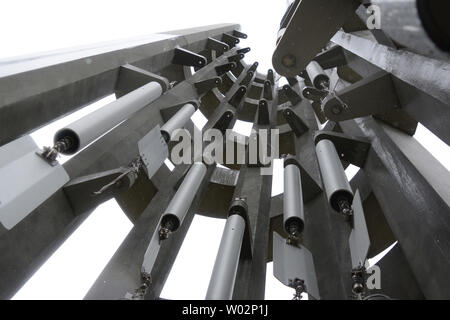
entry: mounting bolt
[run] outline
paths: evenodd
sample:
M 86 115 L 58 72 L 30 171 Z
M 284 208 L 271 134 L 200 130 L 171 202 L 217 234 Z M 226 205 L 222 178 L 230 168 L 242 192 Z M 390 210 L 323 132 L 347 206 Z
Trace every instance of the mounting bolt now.
M 332 111 L 333 114 L 338 115 L 342 112 L 342 106 L 338 104 L 333 106 L 331 111 Z
M 282 64 L 286 67 L 291 68 L 295 66 L 296 64 L 296 58 L 295 56 L 291 54 L 288 54 L 284 56 L 282 60 Z

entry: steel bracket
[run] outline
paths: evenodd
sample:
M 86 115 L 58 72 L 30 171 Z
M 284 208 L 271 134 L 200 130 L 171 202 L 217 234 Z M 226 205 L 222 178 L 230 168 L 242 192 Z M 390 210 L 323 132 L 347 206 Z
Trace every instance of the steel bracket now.
M 240 86 L 243 86 L 248 87 L 248 86 L 253 78 L 254 74 L 254 72 L 250 71 L 248 71 L 244 79 L 240 82 Z
M 371 145 L 370 140 L 360 137 L 355 137 L 340 133 L 328 131 L 321 130 L 316 132 L 314 136 L 314 143 L 316 144 L 320 141 L 324 139 L 330 140 L 334 144 L 337 151 L 341 159 L 345 161 L 361 168 L 363 167 L 370 149 Z
M 223 42 L 213 38 L 208 38 L 206 43 L 206 47 L 207 49 L 216 51 L 219 54 L 216 56 L 219 56 L 230 49 L 229 45 Z
M 242 32 L 237 30 L 233 30 L 233 36 L 243 39 L 247 39 L 248 36 L 246 36 L 248 35 Z
M 264 80 L 263 97 L 264 99 L 269 100 L 273 100 L 272 87 L 272 86 L 270 81 L 266 80 L 265 82 Z
M 222 84 L 222 79 L 219 77 L 215 77 L 213 78 L 201 81 L 194 83 L 195 88 L 196 88 L 198 96 L 199 95 L 201 95 Z
M 313 60 L 319 63 L 319 64 L 324 70 L 345 65 L 347 65 L 347 60 L 345 56 L 343 48 L 337 45 L 317 55 Z
M 93 193 L 96 192 L 109 183 L 128 171 L 129 171 L 129 168 L 123 167 L 115 169 L 96 173 L 76 178 L 68 182 L 63 188 L 63 190 L 70 202 L 75 214 L 80 214 L 93 209 L 102 203 L 129 189 L 134 183 L 136 179 L 135 173 L 130 172 L 117 181 L 112 187 L 97 195 Z
M 306 99 L 317 102 L 320 102 L 326 97 L 327 93 L 323 91 L 319 90 L 314 87 L 310 86 L 306 86 L 302 91 L 302 94 Z
M 269 115 L 268 104 L 266 100 L 261 100 L 259 101 L 258 112 L 258 119 L 257 121 L 258 125 L 270 125 L 270 119 Z
M 229 62 L 236 62 L 236 63 L 243 59 L 245 54 L 241 53 L 239 54 L 232 55 L 227 58 Z
M 222 115 L 217 121 L 212 128 L 220 130 L 223 133 L 221 134 L 225 134 L 227 128 L 229 128 L 229 126 L 233 119 L 235 115 L 235 113 L 231 110 L 226 110 Z
M 245 47 L 247 48 L 238 49 L 236 52 L 239 54 L 243 53 L 242 54 L 248 53 L 251 49 L 250 48 L 250 47 Z
M 246 94 L 247 90 L 246 86 L 242 86 L 242 84 L 236 91 L 230 99 L 228 103 L 236 108 L 238 107 L 241 101 L 245 94 Z
M 204 67 L 207 63 L 207 59 L 203 56 L 188 50 L 181 48 L 175 48 L 174 51 L 174 56 L 171 63 L 186 66 L 190 66 L 198 68 L 200 68 Z
M 283 115 L 291 128 L 296 136 L 296 137 L 300 137 L 303 134 L 309 130 L 309 128 L 305 123 L 292 109 L 288 107 L 283 110 Z
M 316 299 L 320 299 L 318 286 L 312 254 L 307 248 L 301 245 L 296 246 L 287 244 L 285 239 L 276 232 L 273 232 L 273 268 L 274 276 L 281 282 L 287 286 L 290 286 L 295 279 L 299 279 L 304 281 L 306 288 L 306 292 L 314 298 Z
M 221 65 L 215 67 L 216 72 L 218 76 L 221 76 L 229 71 L 230 71 L 238 66 L 237 65 L 235 62 L 230 62 L 232 63 L 228 63 Z
M 161 166 L 168 157 L 169 153 L 167 144 L 161 132 L 159 124 L 157 125 L 141 139 L 138 142 L 138 147 L 141 160 L 144 165 L 144 169 L 149 179 L 151 179 L 156 172 Z
M 251 71 L 256 72 L 257 68 L 259 64 L 258 62 L 254 62 L 251 67 L 250 67 L 248 71 Z
M 272 85 L 275 85 L 274 74 L 273 70 L 272 69 L 268 69 L 267 76 L 267 80 L 271 82 Z
M 326 117 L 337 122 L 366 116 L 380 114 L 384 114 L 395 109 L 400 108 L 395 88 L 390 74 L 383 71 L 381 71 L 363 79 L 355 83 L 336 93 L 347 106 L 343 106 L 339 100 L 334 95 L 328 95 L 322 102 L 322 108 Z
M 298 93 L 294 91 L 290 85 L 284 85 L 283 88 L 283 90 L 287 98 L 291 103 L 293 107 L 295 106 L 302 101 L 302 99 Z
M 225 33 L 224 34 L 223 32 L 221 41 L 228 44 L 230 48 L 232 48 L 236 46 L 240 41 L 238 38 L 232 35 Z

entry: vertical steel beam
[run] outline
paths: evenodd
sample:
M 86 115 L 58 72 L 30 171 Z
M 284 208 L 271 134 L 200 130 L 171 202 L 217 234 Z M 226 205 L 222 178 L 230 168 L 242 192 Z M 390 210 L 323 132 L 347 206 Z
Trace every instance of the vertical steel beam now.
M 413 142 L 414 138 L 410 137 L 400 140 L 392 139 L 392 135 L 406 135 L 395 129 L 388 135 L 379 121 L 369 118 L 360 118 L 339 123 L 342 129 L 348 135 L 365 136 L 373 142 L 363 169 L 389 225 L 400 244 L 413 273 L 426 299 L 450 299 L 450 284 L 447 280 L 450 267 L 450 213 L 448 197 L 437 191 L 434 187 L 430 176 L 426 177 L 419 171 L 425 169 L 415 165 L 419 158 L 429 162 L 428 170 L 434 170 L 438 165 L 424 148 L 419 148 L 412 154 L 405 153 L 400 149 Z M 440 176 L 433 179 L 445 180 L 445 176 Z

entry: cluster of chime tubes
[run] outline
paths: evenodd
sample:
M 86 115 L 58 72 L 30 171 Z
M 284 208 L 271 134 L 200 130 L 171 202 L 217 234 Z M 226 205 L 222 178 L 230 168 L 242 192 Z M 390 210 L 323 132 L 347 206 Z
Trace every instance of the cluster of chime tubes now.
M 246 225 L 247 206 L 246 199 L 237 198 L 232 201 L 226 223 L 206 296 L 206 300 L 227 300 L 232 299 L 233 290 L 235 282 L 241 247 Z M 332 142 L 325 139 L 318 142 L 316 147 L 317 155 L 324 185 L 328 200 L 332 208 L 339 212 L 344 213 L 342 208 L 350 208 L 353 197 L 353 193 L 347 179 L 336 150 Z M 287 156 L 284 161 L 284 178 L 283 223 L 285 230 L 289 236 L 288 243 L 295 245 L 304 228 L 304 208 L 302 192 L 301 168 L 294 156 Z M 206 165 L 201 162 L 197 162 L 192 165 L 175 195 L 164 212 L 160 221 L 159 240 L 166 240 L 168 235 L 177 230 L 182 223 L 206 173 Z M 152 254 L 152 261 L 144 261 L 144 269 L 146 276 L 150 272 L 156 257 Z
M 54 137 L 55 145 L 47 150 L 47 156 L 54 157 L 56 153 L 73 154 L 82 149 L 112 127 L 116 125 L 156 99 L 162 94 L 163 90 L 160 84 L 156 82 L 151 82 L 120 98 L 114 102 L 76 121 L 57 132 Z M 207 293 L 207 299 L 231 299 L 234 286 L 242 241 L 246 225 L 247 206 L 245 199 L 235 199 L 231 205 L 229 213 Z M 350 208 L 353 197 L 353 193 L 347 179 L 336 150 L 332 142 L 325 139 L 319 141 L 316 146 L 317 156 L 326 194 L 331 207 L 337 211 L 346 214 Z M 206 173 L 206 165 L 201 162 L 195 162 L 190 168 L 178 190 L 175 194 L 162 216 L 158 232 L 160 241 L 166 239 L 170 233 L 175 232 L 182 223 Z M 304 208 L 303 203 L 300 166 L 292 156 L 285 158 L 284 179 L 284 203 L 283 222 L 290 241 L 295 241 L 300 235 L 304 228 Z M 196 110 L 193 104 L 187 103 L 170 119 L 161 128 L 161 133 L 164 139 L 168 142 L 173 131 L 184 126 Z M 328 79 L 317 65 L 313 63 L 306 68 L 315 87 L 323 89 L 328 85 Z

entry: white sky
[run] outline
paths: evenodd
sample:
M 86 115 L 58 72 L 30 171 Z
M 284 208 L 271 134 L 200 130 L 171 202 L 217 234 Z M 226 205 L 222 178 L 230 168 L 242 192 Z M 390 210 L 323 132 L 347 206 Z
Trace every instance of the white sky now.
M 252 50 L 246 54 L 246 61 L 250 63 L 258 61 L 260 70 L 265 73 L 270 66 L 271 56 L 275 44 L 279 23 L 286 7 L 286 0 L 247 0 L 243 1 L 229 0 L 225 3 L 218 0 L 141 1 L 135 0 L 120 1 L 110 0 L 84 0 L 70 1 L 44 0 L 34 1 L 15 0 L 1 3 L 0 36 L 2 43 L 0 58 L 16 56 L 57 49 L 145 35 L 154 33 L 220 23 L 240 23 L 243 31 L 249 35 L 248 39 L 240 41 L 242 46 L 250 46 Z
M 103 0 L 53 1 L 48 0 L 32 1 L 15 0 L 1 3 L 0 36 L 2 40 L 0 59 L 46 51 L 144 35 L 160 32 L 225 22 L 236 22 L 241 24 L 242 30 L 250 36 L 239 44 L 243 47 L 250 46 L 252 50 L 244 57 L 247 63 L 259 62 L 259 70 L 264 73 L 271 67 L 271 57 L 280 20 L 286 7 L 286 1 L 252 0 L 241 1 L 229 0 L 225 6 L 222 1 L 209 0 L 151 1 L 130 0 L 126 1 Z M 16 295 L 13 299 L 82 299 L 130 230 L 132 226 L 115 201 L 111 200 L 98 207 L 94 212 L 68 239 L 36 273 Z M 161 296 L 172 299 L 204 299 L 225 221 L 196 216 Z M 71 116 L 60 120 L 32 135 L 39 146 L 52 145 L 53 132 L 80 117 L 112 101 L 114 97 L 110 96 Z M 431 134 L 423 126 L 419 126 L 415 138 L 449 169 L 450 165 L 450 148 Z M 266 299 L 291 299 L 294 290 L 286 287 L 272 276 L 272 264 L 268 264 L 266 286 Z M 275 167 L 274 184 L 272 188 L 272 195 L 282 194 L 283 187 L 282 161 L 277 161 Z M 351 166 L 345 171 L 349 179 L 357 172 L 358 168 Z M 197 126 L 203 126 L 205 121 L 197 112 L 194 118 Z M 194 261 L 202 260 L 202 266 L 194 265 Z M 68 161 L 69 157 L 61 157 L 60 162 Z

